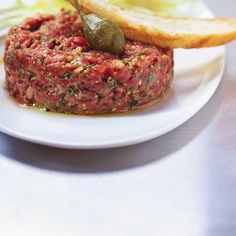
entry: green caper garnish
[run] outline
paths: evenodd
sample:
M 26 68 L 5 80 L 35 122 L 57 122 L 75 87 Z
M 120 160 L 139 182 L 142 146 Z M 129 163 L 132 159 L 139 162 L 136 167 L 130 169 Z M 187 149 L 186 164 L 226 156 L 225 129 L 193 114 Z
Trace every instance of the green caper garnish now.
M 125 39 L 123 33 L 119 27 L 114 23 L 108 19 L 104 18 L 101 18 L 96 15 L 92 14 L 88 15 L 83 16 L 84 29 L 84 33 L 86 38 L 90 44 L 93 49 L 98 50 L 105 51 L 116 54 L 122 53 L 124 51 Z
M 91 46 L 94 50 L 104 51 L 115 54 L 119 54 L 123 52 L 124 52 L 125 42 L 124 34 L 123 33 L 121 29 L 115 23 L 108 19 L 100 17 L 94 14 L 85 15 L 80 9 L 77 0 L 66 0 L 75 7 L 80 15 L 84 25 L 83 26 L 84 33 L 87 40 Z

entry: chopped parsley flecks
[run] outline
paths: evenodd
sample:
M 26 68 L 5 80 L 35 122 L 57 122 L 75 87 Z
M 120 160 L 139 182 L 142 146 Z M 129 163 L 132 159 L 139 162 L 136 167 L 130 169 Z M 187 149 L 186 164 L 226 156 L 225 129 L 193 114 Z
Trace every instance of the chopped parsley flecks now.
M 65 107 L 67 105 L 68 101 L 64 98 L 66 96 L 62 96 L 60 100 L 60 105 L 61 107 Z
M 155 80 L 156 78 L 155 79 L 154 75 L 149 75 L 148 80 L 149 82 Z
M 139 101 L 135 99 L 133 99 L 130 104 L 130 108 L 131 108 L 135 107 L 138 103 Z
M 78 89 L 74 86 L 70 86 L 68 90 L 69 94 L 71 95 L 75 95 L 78 91 Z
M 73 74 L 74 73 L 69 71 L 65 73 L 64 78 L 64 79 L 69 80 L 72 78 Z

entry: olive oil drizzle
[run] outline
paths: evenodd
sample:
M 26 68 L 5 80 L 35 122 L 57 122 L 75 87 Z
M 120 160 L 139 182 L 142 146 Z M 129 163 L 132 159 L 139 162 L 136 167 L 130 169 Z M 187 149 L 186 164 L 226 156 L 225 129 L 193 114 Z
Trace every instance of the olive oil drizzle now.
M 3 64 L 3 55 L 0 55 L 0 65 Z

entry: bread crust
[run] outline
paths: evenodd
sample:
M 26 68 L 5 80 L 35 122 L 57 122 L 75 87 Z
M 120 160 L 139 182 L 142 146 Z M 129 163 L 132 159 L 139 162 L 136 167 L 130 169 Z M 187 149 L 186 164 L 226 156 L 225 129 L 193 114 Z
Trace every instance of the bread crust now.
M 120 8 L 112 4 L 105 0 L 81 0 L 78 2 L 81 9 L 86 13 L 95 13 L 103 17 L 109 18 L 119 25 L 127 38 L 138 41 L 148 43 L 165 48 L 184 48 L 188 49 L 193 48 L 200 48 L 218 46 L 228 43 L 236 39 L 236 19 L 225 18 L 203 19 L 192 18 L 174 17 L 163 17 L 159 16 L 154 13 L 152 14 L 142 13 Z

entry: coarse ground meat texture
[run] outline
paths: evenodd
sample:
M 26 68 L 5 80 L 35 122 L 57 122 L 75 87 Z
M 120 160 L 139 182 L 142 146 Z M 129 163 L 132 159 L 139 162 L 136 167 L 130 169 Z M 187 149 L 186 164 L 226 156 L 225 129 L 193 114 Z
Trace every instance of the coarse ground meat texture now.
M 7 35 L 4 58 L 6 75 L 6 83 L 9 94 L 15 98 L 20 104 L 39 106 L 51 111 L 80 114 L 93 114 L 115 112 L 122 112 L 143 107 L 163 97 L 170 86 L 173 75 L 173 51 L 169 49 L 164 49 L 142 43 L 127 40 L 124 53 L 121 55 L 114 55 L 104 52 L 92 50 L 84 36 L 80 16 L 75 12 L 63 11 L 54 15 L 38 15 L 32 18 L 26 19 L 24 23 L 13 27 Z

